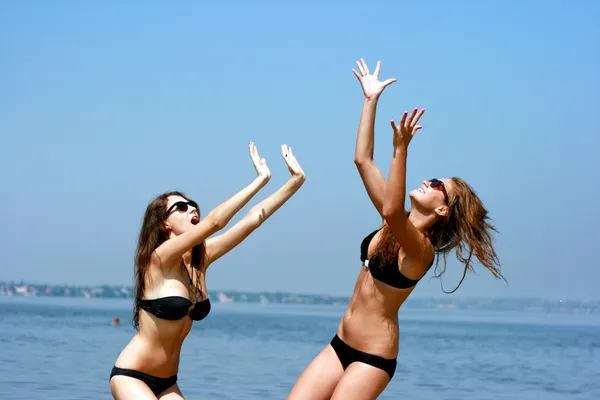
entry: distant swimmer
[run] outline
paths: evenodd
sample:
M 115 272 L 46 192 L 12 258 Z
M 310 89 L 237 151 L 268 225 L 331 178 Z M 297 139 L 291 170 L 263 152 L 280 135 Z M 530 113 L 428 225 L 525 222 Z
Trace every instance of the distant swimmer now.
M 113 397 L 118 400 L 127 399 L 184 399 L 177 383 L 177 377 L 182 344 L 191 329 L 193 321 L 201 321 L 210 313 L 211 305 L 206 286 L 205 276 L 209 266 L 244 240 L 298 191 L 305 181 L 305 175 L 290 147 L 283 145 L 281 149 L 284 160 L 291 174 L 289 180 L 275 192 L 252 208 L 244 218 L 221 235 L 210 237 L 215 233 L 223 229 L 237 212 L 270 180 L 271 173 L 265 160 L 260 158 L 255 144 L 249 143 L 250 156 L 258 176 L 246 187 L 208 213 L 203 220 L 200 216 L 200 209 L 197 203 L 179 192 L 171 192 L 160 195 L 147 206 L 140 232 L 135 260 L 135 294 L 133 322 L 137 332 L 118 357 L 110 375 L 110 385 Z M 193 180 L 194 173 L 171 164 L 173 173 L 186 174 Z
M 399 347 L 399 332 L 398 311 L 417 284 L 432 266 L 436 255 L 444 259 L 444 266 L 436 276 L 441 277 L 445 270 L 445 257 L 455 248 L 457 257 L 464 265 L 462 279 L 454 291 L 462 284 L 468 270 L 472 268 L 472 255 L 497 278 L 503 278 L 499 270 L 500 263 L 492 244 L 492 234 L 495 230 L 481 201 L 470 186 L 460 178 L 431 179 L 423 181 L 421 186 L 407 193 L 411 203 L 411 212 L 405 211 L 407 150 L 410 142 L 421 127 L 418 123 L 425 111 L 415 108 L 410 114 L 405 111 L 398 126 L 391 120 L 393 136 L 393 154 L 387 182 L 373 160 L 374 140 L 374 124 L 377 102 L 385 87 L 393 83 L 397 79 L 379 80 L 380 62 L 372 75 L 363 59 L 357 63 L 359 71 L 353 70 L 363 88 L 364 102 L 358 130 L 354 160 L 369 197 L 382 218 L 381 226 L 365 237 L 360 246 L 361 269 L 346 311 L 331 342 L 314 359 L 303 372 L 289 394 L 288 400 L 307 399 L 361 400 L 376 399 L 385 389 L 395 374 Z M 431 147 L 428 154 L 431 159 L 447 156 L 443 148 Z
M 119 325 L 120 323 L 120 317 L 116 316 L 117 317 L 114 317 L 113 321 L 113 325 Z

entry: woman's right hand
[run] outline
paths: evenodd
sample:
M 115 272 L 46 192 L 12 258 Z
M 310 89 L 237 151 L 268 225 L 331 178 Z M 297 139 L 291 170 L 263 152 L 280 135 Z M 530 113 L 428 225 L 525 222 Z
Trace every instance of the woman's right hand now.
M 381 64 L 380 60 L 377 63 L 376 68 L 373 74 L 370 73 L 365 61 L 361 58 L 357 63 L 360 73 L 353 69 L 351 69 L 360 82 L 366 99 L 372 100 L 378 98 L 386 87 L 392 83 L 396 82 L 396 78 L 390 78 L 383 82 L 379 82 L 379 75 Z

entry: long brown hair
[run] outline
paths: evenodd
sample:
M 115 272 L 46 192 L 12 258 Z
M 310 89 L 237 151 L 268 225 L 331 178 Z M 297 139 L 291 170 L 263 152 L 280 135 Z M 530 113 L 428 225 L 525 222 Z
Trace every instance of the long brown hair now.
M 493 245 L 492 232 L 497 232 L 496 228 L 492 225 L 487 211 L 473 189 L 463 179 L 452 177 L 453 189 L 449 197 L 449 213 L 446 217 L 438 219 L 429 229 L 426 234 L 434 247 L 437 257 L 435 278 L 441 278 L 445 272 L 448 255 L 454 248 L 457 259 L 465 265 L 462 278 L 456 288 L 448 293 L 442 288 L 446 294 L 454 293 L 460 286 L 464 280 L 468 270 L 474 271 L 472 263 L 472 256 L 475 255 L 479 262 L 493 274 L 495 278 L 506 280 L 499 270 L 500 262 Z M 375 252 L 389 263 L 397 262 L 397 252 L 400 246 L 395 239 L 388 225 L 384 223 L 380 241 Z M 444 258 L 444 265 L 438 270 L 440 255 Z
M 145 278 L 151 261 L 152 255 L 157 248 L 169 238 L 169 232 L 165 229 L 166 211 L 169 196 L 179 196 L 189 200 L 183 193 L 175 191 L 162 194 L 154 199 L 147 207 L 145 213 L 140 233 L 135 257 L 134 274 L 134 294 L 135 298 L 134 302 L 133 325 L 137 331 L 139 328 L 139 314 L 140 304 L 144 294 L 145 284 Z M 204 264 L 205 260 L 205 243 L 203 242 L 193 248 L 191 260 L 192 268 L 196 273 L 196 283 L 191 282 L 190 295 L 194 304 L 197 296 L 197 286 L 200 279 L 200 271 Z M 199 214 L 201 210 L 197 210 Z

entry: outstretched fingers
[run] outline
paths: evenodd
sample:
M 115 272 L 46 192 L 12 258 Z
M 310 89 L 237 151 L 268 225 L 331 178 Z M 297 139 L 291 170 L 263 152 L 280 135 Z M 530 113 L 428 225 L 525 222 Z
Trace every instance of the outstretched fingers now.
M 357 61 L 358 68 L 360 72 L 360 76 L 362 76 L 366 75 L 365 69 L 361 63 L 360 61 Z
M 403 127 L 406 125 L 406 120 L 408 113 L 406 110 L 403 114 L 403 115 L 400 122 L 400 126 Z
M 410 116 L 407 121 L 406 126 L 412 127 L 412 122 L 415 117 L 417 113 L 418 108 L 415 108 L 412 112 Z
M 295 173 L 295 169 L 293 164 L 293 157 L 291 152 L 291 148 L 284 144 L 281 147 L 284 160 L 289 169 L 292 174 Z
M 380 70 L 381 66 L 381 62 L 379 60 L 376 65 L 376 67 L 374 73 L 373 72 L 374 77 L 378 79 L 379 77 Z
M 299 176 L 304 177 L 304 172 L 295 157 L 293 153 L 292 148 L 284 144 L 280 147 L 282 147 L 282 154 L 285 161 L 291 173 L 295 176 Z
M 361 60 L 360 60 L 365 73 L 366 75 L 370 74 L 369 68 L 368 67 L 364 59 L 362 57 Z
M 283 146 L 282 144 L 282 152 L 284 159 L 289 166 L 295 162 L 295 158 L 293 154 L 292 149 L 291 147 L 284 144 Z
M 255 142 L 249 142 L 249 149 L 250 155 L 254 163 L 259 161 L 257 148 L 256 147 L 254 143 Z
M 288 149 L 287 145 L 283 144 L 284 145 L 281 145 L 282 154 L 284 158 L 285 159 L 287 163 Z
M 416 125 L 423 114 L 424 114 L 425 110 L 423 109 L 421 109 L 421 110 L 416 117 L 415 119 L 414 114 L 417 112 L 418 108 L 414 108 L 416 109 L 413 112 L 413 118 L 411 118 L 411 121 L 410 126 L 414 128 L 416 128 L 417 125 Z
M 387 81 L 382 82 L 383 88 L 384 88 L 397 81 L 398 80 L 394 78 L 390 78 L 390 79 L 385 80 Z

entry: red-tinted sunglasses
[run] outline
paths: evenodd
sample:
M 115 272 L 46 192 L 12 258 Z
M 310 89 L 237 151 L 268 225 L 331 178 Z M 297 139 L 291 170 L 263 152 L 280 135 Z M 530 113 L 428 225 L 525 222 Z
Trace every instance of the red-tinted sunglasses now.
M 429 180 L 430 184 L 430 187 L 437 190 L 441 190 L 443 192 L 446 204 L 448 205 L 449 203 L 448 195 L 443 181 L 440 180 L 435 178 L 433 178 Z
M 196 202 L 189 200 L 191 201 L 179 201 L 174 203 L 167 211 L 165 215 L 168 216 L 175 207 L 178 211 L 182 213 L 187 211 L 188 209 L 188 205 L 195 208 L 198 213 L 200 211 Z

